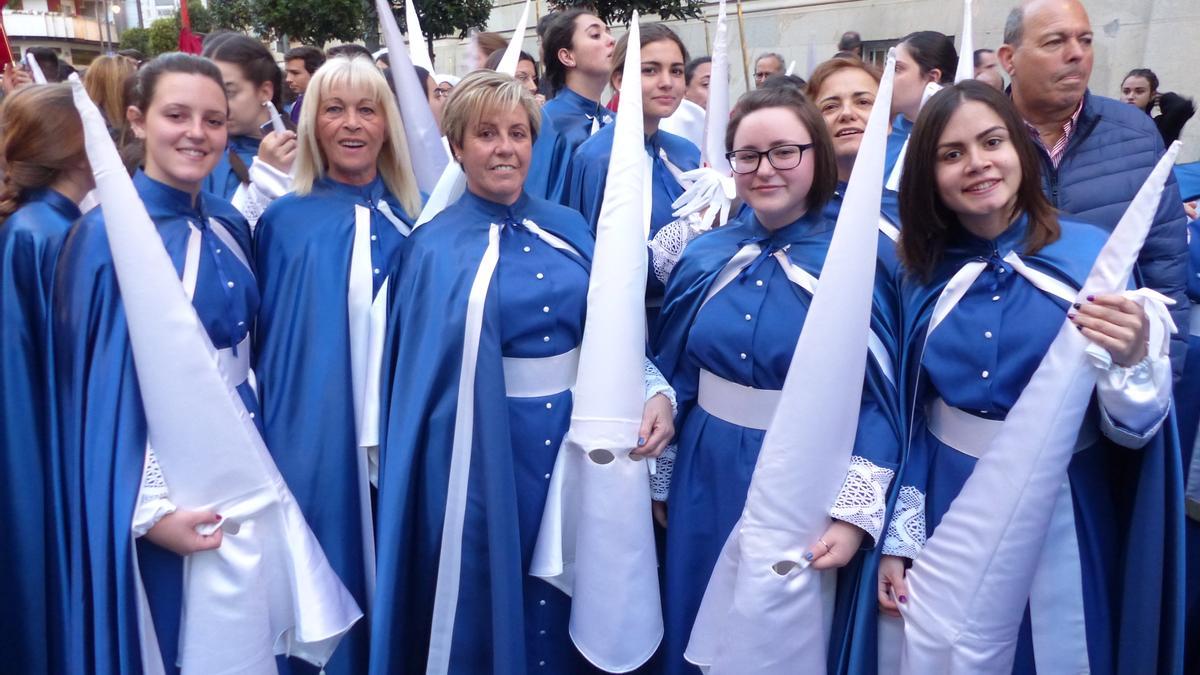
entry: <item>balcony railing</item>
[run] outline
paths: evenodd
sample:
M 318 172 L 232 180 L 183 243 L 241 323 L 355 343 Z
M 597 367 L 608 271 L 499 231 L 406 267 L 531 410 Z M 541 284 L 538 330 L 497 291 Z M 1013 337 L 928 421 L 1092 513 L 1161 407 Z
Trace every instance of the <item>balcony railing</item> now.
M 101 42 L 104 26 L 93 18 L 68 15 L 55 12 L 36 12 L 3 10 L 4 28 L 10 38 L 34 38 L 75 40 Z M 114 38 L 116 37 L 116 26 L 110 23 L 110 29 Z

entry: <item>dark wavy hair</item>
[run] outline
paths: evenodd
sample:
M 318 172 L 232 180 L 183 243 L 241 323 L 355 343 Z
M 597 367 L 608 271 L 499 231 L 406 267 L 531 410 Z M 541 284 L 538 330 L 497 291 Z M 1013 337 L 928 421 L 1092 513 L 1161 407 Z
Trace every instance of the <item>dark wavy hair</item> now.
M 947 244 L 962 231 L 961 221 L 942 199 L 937 180 L 938 146 L 949 121 L 957 110 L 968 101 L 980 102 L 992 109 L 1003 121 L 1017 154 L 1022 174 L 1011 219 L 1025 212 L 1029 217 L 1025 250 L 1032 254 L 1058 239 L 1060 230 L 1056 211 L 1042 191 L 1038 153 L 1021 117 L 1007 96 L 990 86 L 974 79 L 946 87 L 923 106 L 911 134 L 900 183 L 899 204 L 902 226 L 898 246 L 899 256 L 908 273 L 926 282 L 943 257 Z
M 237 65 L 247 80 L 257 87 L 269 81 L 273 87 L 272 102 L 277 108 L 282 109 L 282 73 L 271 53 L 261 42 L 241 34 L 234 34 L 205 45 L 203 56 L 214 61 L 221 61 Z
M 948 84 L 953 83 L 959 57 L 952 41 L 948 36 L 936 31 L 918 31 L 909 34 L 900 40 L 899 44 L 904 45 L 918 65 L 921 75 L 925 75 L 930 71 L 935 69 L 939 70 L 940 76 L 938 80 L 940 84 Z

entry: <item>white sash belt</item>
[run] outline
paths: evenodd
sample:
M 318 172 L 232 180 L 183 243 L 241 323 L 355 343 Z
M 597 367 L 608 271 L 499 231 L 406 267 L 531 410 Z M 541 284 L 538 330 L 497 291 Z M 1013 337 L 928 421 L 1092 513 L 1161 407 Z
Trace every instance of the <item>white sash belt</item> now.
M 574 387 L 579 359 L 580 351 L 577 347 L 569 351 L 555 356 L 536 358 L 526 358 L 506 357 L 502 359 L 505 382 L 506 395 L 511 398 L 532 398 L 548 396 L 569 390 Z
M 978 417 L 948 404 L 943 399 L 939 398 L 930 403 L 926 409 L 928 427 L 933 436 L 946 445 L 977 459 L 982 457 L 1003 425 L 1003 420 L 994 420 Z M 1099 439 L 1098 425 L 1093 415 L 1086 417 L 1074 450 L 1078 452 L 1091 446 Z
M 1190 311 L 1189 335 L 1194 336 L 1200 336 L 1200 306 L 1193 306 Z
M 724 379 L 706 370 L 701 369 L 699 375 L 698 404 L 708 413 L 731 424 L 765 431 L 769 426 L 780 399 L 782 390 L 760 389 L 742 385 Z
M 217 354 L 220 370 L 235 387 L 248 380 L 250 372 L 250 340 L 248 335 L 236 346 L 236 353 L 234 348 L 218 349 Z

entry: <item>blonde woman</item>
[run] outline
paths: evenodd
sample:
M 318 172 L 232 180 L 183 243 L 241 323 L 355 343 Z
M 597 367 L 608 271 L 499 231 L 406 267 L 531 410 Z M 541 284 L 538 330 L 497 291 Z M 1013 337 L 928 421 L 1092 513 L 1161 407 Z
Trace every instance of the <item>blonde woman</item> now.
M 261 216 L 256 235 L 256 262 L 262 303 L 257 326 L 257 369 L 268 446 L 335 570 L 361 607 L 366 607 L 373 583 L 374 561 L 368 462 L 374 457 L 374 408 L 378 363 L 371 341 L 382 334 L 386 286 L 421 205 L 397 106 L 385 80 L 368 57 L 330 58 L 313 76 L 300 118 L 294 192 L 275 201 Z M 367 653 L 366 629 L 360 626 L 350 633 L 325 670 L 330 673 L 364 673 Z

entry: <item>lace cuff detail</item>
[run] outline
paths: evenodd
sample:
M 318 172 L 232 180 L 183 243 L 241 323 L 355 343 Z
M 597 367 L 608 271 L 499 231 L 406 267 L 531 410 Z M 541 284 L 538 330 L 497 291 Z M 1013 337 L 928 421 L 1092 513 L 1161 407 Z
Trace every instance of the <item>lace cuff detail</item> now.
M 925 494 L 913 486 L 901 486 L 893 514 L 887 530 L 882 549 L 883 554 L 915 559 L 923 548 L 926 538 Z
M 656 464 L 655 472 L 650 475 L 650 484 L 653 501 L 665 502 L 668 498 L 673 469 L 674 460 L 677 454 L 676 445 L 671 445 L 655 460 Z
M 698 214 L 693 214 L 673 221 L 662 227 L 648 243 L 653 271 L 659 281 L 665 284 L 688 243 L 698 235 L 702 226 L 702 222 Z
M 874 542 L 878 542 L 883 529 L 886 510 L 886 494 L 895 472 L 891 469 L 881 467 L 858 455 L 852 455 L 845 480 L 830 511 L 831 517 L 859 527 L 869 535 Z
M 147 445 L 141 485 L 131 525 L 131 529 L 135 538 L 143 536 L 164 516 L 175 511 L 176 507 L 168 498 L 169 493 L 155 452 Z
M 261 161 L 256 157 L 249 168 L 250 183 L 240 185 L 230 200 L 236 209 L 244 215 L 253 230 L 262 214 L 271 203 L 291 190 L 291 177 L 266 163 Z
M 649 358 L 644 359 L 645 400 L 648 401 L 654 396 L 660 393 L 667 397 L 671 404 L 673 415 L 678 413 L 677 406 L 676 393 L 656 366 Z

